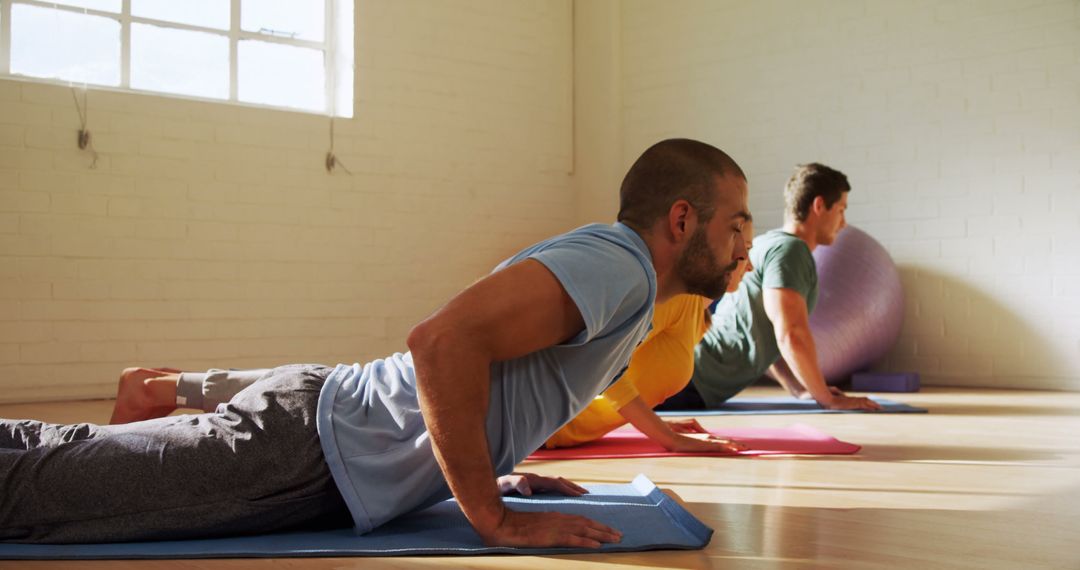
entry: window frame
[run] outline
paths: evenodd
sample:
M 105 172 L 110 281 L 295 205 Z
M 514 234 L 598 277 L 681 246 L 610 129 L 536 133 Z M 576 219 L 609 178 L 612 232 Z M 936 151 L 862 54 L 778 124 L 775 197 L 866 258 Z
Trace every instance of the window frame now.
M 352 105 L 345 104 L 346 109 L 337 109 L 339 80 L 351 81 L 353 77 L 338 78 L 337 56 L 341 52 L 335 19 L 341 0 L 324 0 L 324 38 L 321 42 L 241 30 L 241 0 L 230 0 L 230 25 L 226 30 L 131 15 L 131 0 L 121 0 L 121 9 L 119 13 L 59 4 L 38 0 L 0 0 L 0 78 L 67 86 L 80 85 L 86 88 L 154 95 L 176 98 L 341 117 L 352 117 Z M 11 73 L 11 18 L 13 5 L 25 5 L 113 19 L 120 23 L 120 85 L 105 85 Z M 227 38 L 229 42 L 229 86 L 227 99 L 135 88 L 131 87 L 131 30 L 134 23 L 195 32 L 207 33 Z M 316 110 L 239 100 L 238 61 L 239 42 L 243 40 L 253 40 L 319 50 L 324 54 L 324 109 Z M 352 53 L 352 46 L 347 46 L 347 53 Z

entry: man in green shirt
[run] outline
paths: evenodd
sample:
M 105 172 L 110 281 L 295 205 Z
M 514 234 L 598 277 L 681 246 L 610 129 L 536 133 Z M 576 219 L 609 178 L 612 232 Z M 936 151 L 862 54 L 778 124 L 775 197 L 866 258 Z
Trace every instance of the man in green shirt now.
M 658 409 L 699 409 L 719 406 L 766 374 L 777 380 L 792 394 L 803 399 L 814 398 L 823 408 L 838 409 L 878 410 L 881 406 L 867 398 L 848 396 L 838 389 L 827 385 L 818 364 L 814 339 L 809 324 L 809 314 L 813 311 L 818 295 L 818 278 L 812 252 L 819 245 L 830 245 L 846 224 L 845 213 L 850 185 L 843 173 L 818 163 L 799 165 L 785 187 L 785 218 L 783 227 L 757 237 L 750 252 L 753 271 L 746 275 L 738 291 L 721 299 L 715 306 L 711 325 L 695 352 L 695 370 L 691 381 L 685 389 L 662 404 Z

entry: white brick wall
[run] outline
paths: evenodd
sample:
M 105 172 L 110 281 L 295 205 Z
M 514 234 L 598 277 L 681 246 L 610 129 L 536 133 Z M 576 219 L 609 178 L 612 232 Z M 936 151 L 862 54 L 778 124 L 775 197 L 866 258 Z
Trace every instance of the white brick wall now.
M 621 55 L 623 155 L 627 164 L 646 146 L 665 136 L 697 136 L 727 149 L 749 171 L 753 210 L 764 228 L 780 224 L 781 186 L 795 163 L 819 160 L 845 171 L 854 183 L 849 220 L 878 238 L 891 251 L 903 274 L 908 304 L 903 336 L 884 368 L 919 371 L 927 383 L 1080 389 L 1080 172 L 1080 4 L 1074 0 L 989 1 L 767 0 L 753 2 L 636 0 L 622 3 Z
M 77 118 L 68 89 L 0 79 L 0 388 L 0 401 L 108 396 L 123 365 L 262 366 L 292 361 L 359 362 L 402 348 L 407 330 L 438 304 L 520 246 L 586 221 L 611 221 L 620 177 L 644 147 L 666 136 L 700 137 L 730 151 L 750 173 L 753 209 L 763 228 L 780 223 L 780 189 L 793 164 L 817 159 L 845 170 L 855 184 L 850 219 L 886 244 L 901 268 L 908 298 L 906 327 L 885 368 L 920 371 L 929 383 L 1080 389 L 1080 46 L 1080 10 L 1076 1 L 694 0 L 517 0 L 357 0 L 355 119 L 338 121 L 336 151 L 355 175 L 326 175 L 321 166 L 327 146 L 327 118 L 149 96 L 91 91 L 90 127 L 100 158 L 96 170 L 74 145 Z
M 170 365 L 188 368 L 262 366 L 303 361 L 332 363 L 362 361 L 402 349 L 410 326 L 517 248 L 573 226 L 575 199 L 568 174 L 572 160 L 571 119 L 570 6 L 566 0 L 505 2 L 500 0 L 462 2 L 358 0 L 356 10 L 356 118 L 336 123 L 336 153 L 355 175 L 326 174 L 321 164 L 328 145 L 328 120 L 323 117 L 141 95 L 90 91 L 89 128 L 100 156 L 96 170 L 74 144 L 78 120 L 68 88 L 0 79 L 0 388 L 0 401 L 110 396 L 117 372 L 125 365 Z

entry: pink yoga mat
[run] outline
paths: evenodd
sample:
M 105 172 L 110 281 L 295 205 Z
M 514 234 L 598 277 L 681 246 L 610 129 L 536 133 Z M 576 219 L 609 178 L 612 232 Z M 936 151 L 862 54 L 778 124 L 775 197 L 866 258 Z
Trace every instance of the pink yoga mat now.
M 840 441 L 810 426 L 802 424 L 794 424 L 784 428 L 728 428 L 720 430 L 710 430 L 714 435 L 734 439 L 747 445 L 749 449 L 736 454 L 675 452 L 668 451 L 631 426 L 623 427 L 608 434 L 599 440 L 574 447 L 538 450 L 526 459 L 533 460 L 593 459 L 610 458 L 690 456 L 745 456 L 802 454 L 811 455 L 838 454 L 855 454 L 862 446 Z

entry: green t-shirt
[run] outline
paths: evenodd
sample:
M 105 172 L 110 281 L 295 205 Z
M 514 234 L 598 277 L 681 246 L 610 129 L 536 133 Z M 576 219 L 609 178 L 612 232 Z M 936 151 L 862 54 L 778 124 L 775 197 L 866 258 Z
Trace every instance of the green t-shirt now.
M 765 313 L 763 291 L 767 288 L 784 288 L 794 290 L 806 300 L 808 313 L 812 312 L 818 298 L 818 281 L 815 262 L 807 244 L 797 237 L 778 229 L 758 236 L 749 255 L 755 269 L 745 275 L 737 292 L 725 295 L 716 306 L 709 329 L 695 351 L 695 367 L 692 382 L 708 407 L 717 406 L 749 386 L 780 358 L 773 325 Z

